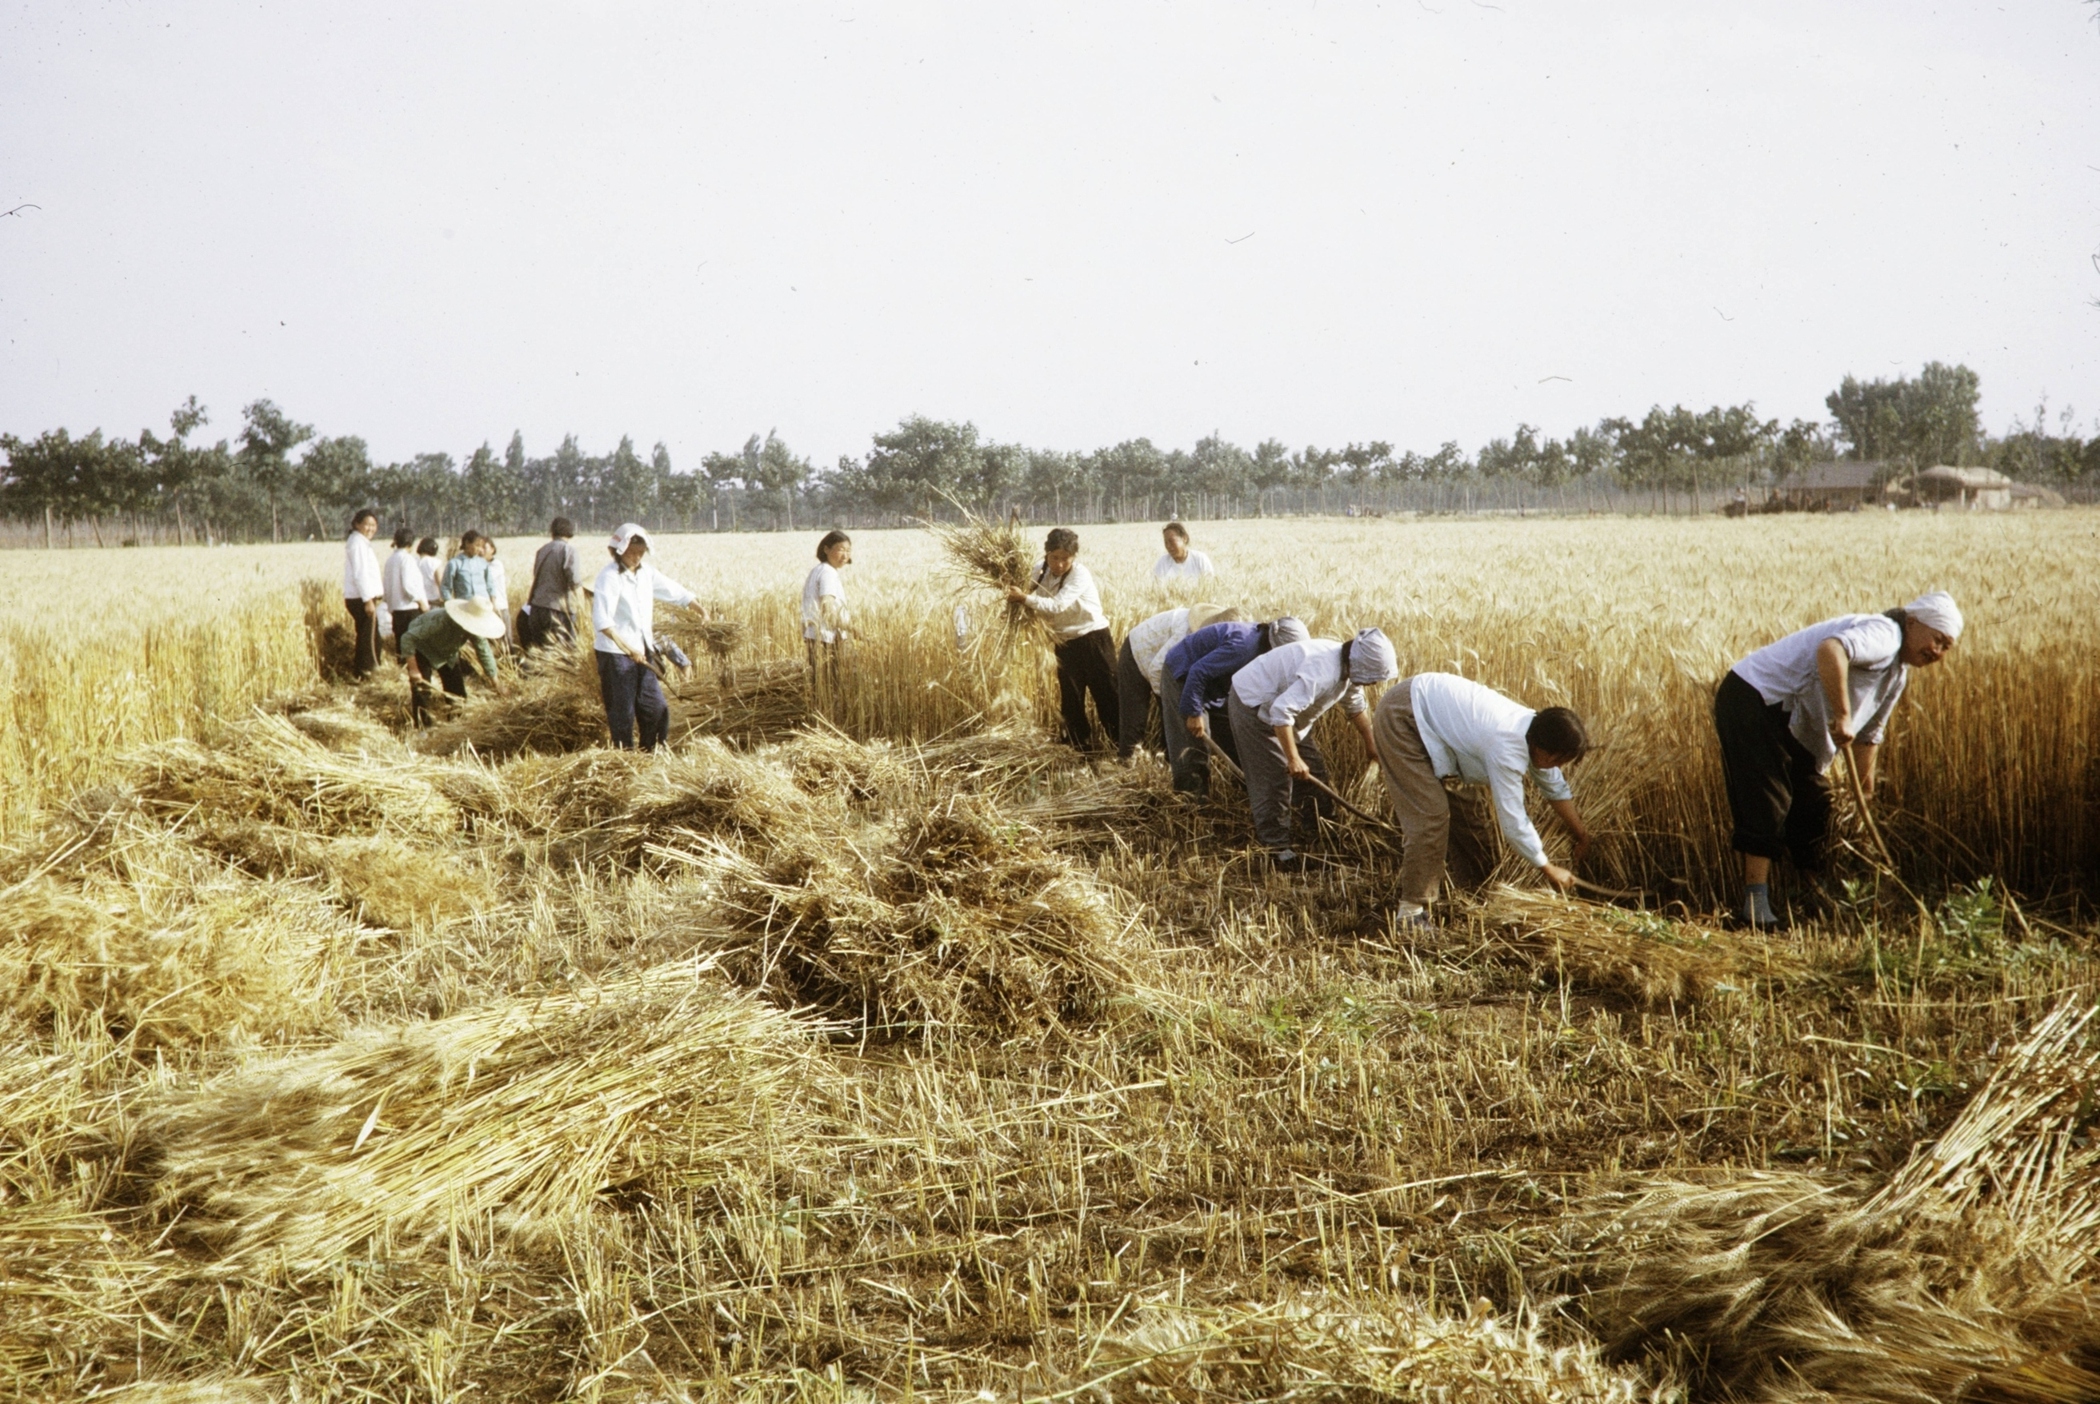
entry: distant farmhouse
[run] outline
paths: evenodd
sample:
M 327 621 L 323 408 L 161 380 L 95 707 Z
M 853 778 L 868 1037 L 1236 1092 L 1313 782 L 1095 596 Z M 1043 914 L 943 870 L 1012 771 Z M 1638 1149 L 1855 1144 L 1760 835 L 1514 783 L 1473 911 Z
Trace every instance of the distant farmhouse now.
M 1994 468 L 1934 466 L 1903 478 L 1892 464 L 1881 461 L 1838 460 L 1817 463 L 1775 484 L 1766 511 L 1853 511 L 1872 506 L 1911 506 L 1943 509 L 2004 511 L 2018 507 L 2060 507 L 2066 504 L 2062 495 L 2048 488 L 2017 482 Z

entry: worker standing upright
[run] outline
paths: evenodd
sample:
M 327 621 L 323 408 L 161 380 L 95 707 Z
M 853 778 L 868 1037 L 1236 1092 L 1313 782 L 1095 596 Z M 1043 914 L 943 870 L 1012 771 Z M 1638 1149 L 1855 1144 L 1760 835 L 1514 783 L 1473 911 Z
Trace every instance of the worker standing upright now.
M 684 606 L 696 602 L 692 592 L 655 569 L 645 558 L 651 547 L 639 524 L 625 523 L 611 535 L 608 551 L 611 560 L 598 574 L 591 589 L 594 648 L 608 728 L 614 747 L 634 750 L 638 726 L 640 750 L 655 750 L 668 736 L 669 706 L 660 686 L 653 628 L 653 603 L 660 601 Z
M 1115 680 L 1115 656 L 1112 636 L 1091 572 L 1077 560 L 1080 538 L 1068 528 L 1057 528 L 1047 534 L 1044 557 L 1027 589 L 1008 587 L 1006 597 L 1040 613 L 1053 636 L 1062 712 L 1067 743 L 1084 752 L 1094 736 L 1085 707 L 1090 695 L 1103 732 L 1113 741 L 1121 732 Z
M 582 566 L 573 539 L 576 527 L 568 516 L 556 516 L 550 523 L 549 538 L 535 554 L 530 588 L 525 608 L 526 629 L 520 629 L 520 645 L 527 648 L 573 643 L 575 635 L 572 595 L 582 586 Z
M 382 574 L 370 544 L 378 529 L 378 517 L 375 511 L 365 509 L 355 512 L 345 541 L 344 594 L 346 609 L 354 623 L 353 675 L 361 681 L 377 670 L 379 613 L 384 597 Z

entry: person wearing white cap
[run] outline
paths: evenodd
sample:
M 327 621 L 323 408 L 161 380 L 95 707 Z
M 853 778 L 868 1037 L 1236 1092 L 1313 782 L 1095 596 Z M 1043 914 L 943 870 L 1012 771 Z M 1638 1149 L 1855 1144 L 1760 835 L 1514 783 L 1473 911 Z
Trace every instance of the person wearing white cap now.
M 1118 755 L 1127 762 L 1145 738 L 1155 699 L 1159 695 L 1165 653 L 1192 632 L 1220 620 L 1238 620 L 1238 610 L 1205 602 L 1158 613 L 1133 626 L 1119 646 L 1117 662 Z
M 1296 868 L 1301 860 L 1291 846 L 1294 781 L 1315 779 L 1329 783 L 1324 758 L 1310 736 L 1314 723 L 1339 701 L 1356 726 L 1375 765 L 1376 753 L 1363 686 L 1385 682 L 1397 676 L 1397 658 L 1391 642 L 1378 628 L 1361 629 L 1347 644 L 1319 638 L 1272 649 L 1245 666 L 1233 677 L 1227 709 L 1248 791 L 1256 835 L 1278 868 Z M 1330 804 L 1315 792 L 1314 811 L 1324 813 Z
M 426 700 L 429 681 L 434 676 L 440 679 L 446 692 L 463 698 L 466 694 L 462 670 L 457 666 L 460 649 L 471 640 L 481 669 L 489 682 L 500 690 L 496 662 L 490 641 L 504 636 L 505 621 L 484 595 L 450 600 L 417 616 L 397 641 L 411 688 L 412 712 L 417 725 L 428 725 L 430 718 Z
M 640 525 L 626 523 L 613 533 L 608 548 L 611 560 L 598 574 L 590 592 L 595 653 L 609 732 L 616 748 L 635 749 L 638 723 L 641 750 L 654 750 L 668 735 L 669 709 L 650 655 L 657 649 L 653 633 L 653 603 L 659 601 L 688 606 L 696 600 L 692 592 L 660 573 L 644 559 L 650 546 Z
M 1427 910 L 1444 876 L 1455 816 L 1468 869 L 1460 881 L 1475 882 L 1486 879 L 1494 861 L 1470 806 L 1454 810 L 1445 780 L 1488 788 L 1500 830 L 1509 844 L 1563 892 L 1575 882 L 1573 872 L 1552 862 L 1526 809 L 1524 787 L 1527 777 L 1537 785 L 1576 840 L 1571 863 L 1579 863 L 1592 843 L 1561 770 L 1585 754 L 1590 742 L 1580 717 L 1568 707 L 1551 707 L 1534 711 L 1483 684 L 1449 673 L 1422 673 L 1401 682 L 1381 699 L 1372 728 L 1382 773 L 1404 839 L 1397 914 L 1403 926 L 1427 926 Z
M 1864 796 L 1873 797 L 1877 754 L 1911 668 L 1929 666 L 1943 659 L 1962 634 L 1965 621 L 1951 595 L 1935 590 L 1884 614 L 1844 614 L 1797 631 L 1739 660 L 1717 688 L 1713 712 L 1733 822 L 1732 847 L 1743 856 L 1745 892 L 1734 916 L 1753 929 L 1774 929 L 1785 924 L 1770 905 L 1769 876 L 1773 860 L 1788 855 L 1805 875 L 1821 871 L 1831 809 L 1829 768 L 1841 751 L 1848 751 Z
M 1299 619 L 1288 615 L 1261 624 L 1224 619 L 1191 630 L 1188 636 L 1168 649 L 1163 658 L 1160 694 L 1166 716 L 1166 752 L 1175 791 L 1200 797 L 1208 794 L 1210 771 L 1205 739 L 1213 740 L 1237 765 L 1238 757 L 1234 733 L 1223 717 L 1232 678 L 1244 666 L 1273 649 L 1308 640 L 1311 633 Z M 1212 724 L 1211 713 L 1220 713 L 1217 725 Z

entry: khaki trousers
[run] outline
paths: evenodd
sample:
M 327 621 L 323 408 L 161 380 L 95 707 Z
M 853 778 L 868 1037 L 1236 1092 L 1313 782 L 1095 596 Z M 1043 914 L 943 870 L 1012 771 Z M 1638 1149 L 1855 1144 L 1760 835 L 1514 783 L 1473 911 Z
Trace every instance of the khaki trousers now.
M 1479 797 L 1464 789 L 1453 795 L 1435 771 L 1416 724 L 1411 706 L 1411 679 L 1404 678 L 1386 690 L 1374 713 L 1373 735 L 1382 774 L 1404 838 L 1399 890 L 1402 900 L 1426 906 L 1435 900 L 1448 858 L 1455 857 L 1453 882 L 1469 887 L 1485 880 L 1495 864 L 1494 841 Z M 1453 855 L 1454 828 L 1458 842 Z

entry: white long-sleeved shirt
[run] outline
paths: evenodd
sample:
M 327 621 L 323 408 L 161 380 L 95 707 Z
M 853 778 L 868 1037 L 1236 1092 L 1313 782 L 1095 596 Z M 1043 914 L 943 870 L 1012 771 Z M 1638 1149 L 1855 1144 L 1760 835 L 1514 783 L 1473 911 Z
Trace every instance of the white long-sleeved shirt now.
M 1028 606 L 1043 614 L 1055 639 L 1060 642 L 1069 641 L 1108 627 L 1094 580 L 1086 566 L 1075 561 L 1063 577 L 1048 576 L 1046 565 L 1039 565 L 1032 591 L 1025 599 Z
M 343 586 L 344 598 L 363 601 L 382 597 L 384 593 L 380 567 L 369 542 L 361 533 L 353 531 L 346 536 Z
M 1848 660 L 1848 697 L 1857 739 L 1877 746 L 1883 741 L 1888 720 L 1906 685 L 1908 670 L 1899 657 L 1903 641 L 1903 628 L 1887 615 L 1851 614 L 1816 623 L 1756 651 L 1736 663 L 1732 671 L 1756 689 L 1767 705 L 1782 705 L 1790 713 L 1790 731 L 1824 771 L 1836 758 L 1837 748 L 1829 733 L 1829 709 L 1815 657 L 1825 639 L 1837 639 Z
M 850 622 L 846 608 L 842 577 L 837 569 L 828 562 L 819 561 L 806 578 L 801 603 L 801 616 L 804 638 L 830 644 L 836 641 L 837 635 L 833 625 L 843 625 Z M 827 620 L 823 602 L 827 598 L 836 601 L 831 618 Z
M 492 559 L 488 562 L 487 569 L 491 601 L 500 615 L 508 616 L 507 571 L 501 559 Z
M 679 605 L 690 605 L 696 598 L 693 593 L 658 571 L 645 559 L 633 572 L 625 571 L 617 560 L 611 560 L 600 572 L 592 585 L 592 618 L 595 651 L 622 654 L 628 653 L 628 644 L 638 644 L 645 649 L 653 647 L 653 603 L 658 600 Z M 619 643 L 607 637 L 608 630 L 617 636 Z
M 1322 715 L 1339 701 L 1347 715 L 1358 715 L 1368 708 L 1361 687 L 1351 682 L 1341 662 L 1342 643 L 1322 638 L 1275 648 L 1259 656 L 1234 675 L 1231 686 L 1234 695 L 1268 727 L 1291 725 L 1299 738 L 1304 738 Z
M 1156 694 L 1160 690 L 1165 655 L 1174 645 L 1187 636 L 1189 611 L 1185 606 L 1156 614 L 1134 625 L 1126 636 L 1134 660 Z
M 1409 679 L 1409 698 L 1416 726 L 1437 776 L 1489 787 L 1499 826 L 1508 842 L 1536 866 L 1545 867 L 1549 858 L 1525 806 L 1524 781 L 1528 775 L 1550 801 L 1572 800 L 1572 791 L 1559 768 L 1541 770 L 1532 766 L 1527 736 L 1535 711 L 1482 684 L 1449 673 L 1423 673 Z
M 1153 576 L 1157 582 L 1170 582 L 1180 580 L 1198 580 L 1215 574 L 1215 568 L 1209 557 L 1203 552 L 1192 549 L 1187 552 L 1184 560 L 1176 562 L 1170 553 L 1163 552 L 1153 568 Z
M 382 572 L 384 601 L 390 611 L 417 609 L 433 602 L 417 557 L 411 548 L 395 548 L 388 557 Z
M 440 602 L 443 597 L 440 581 L 441 564 L 437 556 L 417 554 L 416 561 L 418 570 L 422 577 L 426 602 L 432 604 Z

